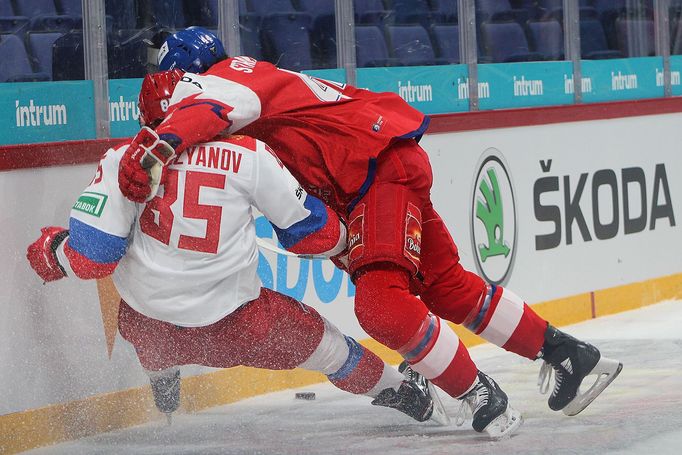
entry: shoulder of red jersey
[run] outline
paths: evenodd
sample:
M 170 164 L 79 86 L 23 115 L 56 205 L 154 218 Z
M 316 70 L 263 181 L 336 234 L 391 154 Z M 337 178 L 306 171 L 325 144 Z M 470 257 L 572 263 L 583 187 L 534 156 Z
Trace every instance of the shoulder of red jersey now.
M 248 56 L 237 56 L 226 59 L 214 65 L 203 75 L 214 75 L 224 77 L 228 74 L 232 77 L 238 77 L 239 74 L 246 76 L 264 71 L 270 71 L 277 70 L 277 67 L 271 63 L 264 61 L 257 60 Z

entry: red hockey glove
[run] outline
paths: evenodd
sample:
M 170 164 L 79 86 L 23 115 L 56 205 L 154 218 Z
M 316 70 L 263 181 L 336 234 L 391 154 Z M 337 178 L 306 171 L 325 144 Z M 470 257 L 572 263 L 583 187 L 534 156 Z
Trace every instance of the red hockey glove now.
M 135 137 L 119 163 L 119 187 L 123 195 L 132 201 L 141 203 L 152 199 L 155 195 L 161 182 L 162 170 L 175 156 L 175 150 L 167 143 L 159 139 L 157 133 L 144 126 Z
M 66 272 L 59 262 L 56 255 L 56 251 L 59 246 L 69 236 L 69 231 L 62 227 L 42 227 L 40 238 L 30 245 L 27 250 L 27 258 L 31 266 L 38 275 L 46 282 L 58 280 L 66 276 Z

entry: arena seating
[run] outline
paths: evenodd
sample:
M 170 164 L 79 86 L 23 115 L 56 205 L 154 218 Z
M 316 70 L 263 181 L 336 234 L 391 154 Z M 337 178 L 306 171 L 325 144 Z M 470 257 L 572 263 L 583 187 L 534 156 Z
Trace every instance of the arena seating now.
M 431 34 L 433 38 L 434 47 L 436 48 L 437 56 L 449 64 L 456 64 L 460 63 L 459 38 L 459 25 L 446 25 L 435 25 L 431 26 Z
M 0 62 L 4 62 L 0 67 L 0 82 L 23 82 L 49 80 L 49 76 L 47 74 L 33 71 L 26 49 L 21 39 L 14 35 L 10 34 L 0 35 Z M 9 65 L 5 62 L 13 62 Z
M 528 21 L 527 26 L 527 31 L 531 48 L 536 52 L 542 55 L 544 60 L 562 60 L 564 57 L 564 43 L 563 30 L 561 24 L 554 18 L 549 20 Z
M 459 63 L 458 0 L 353 0 L 357 36 L 356 58 L 359 66 L 431 65 Z M 239 0 L 240 28 L 242 53 L 295 70 L 336 67 L 335 0 Z M 21 60 L 16 71 L 3 72 L 5 79 L 50 77 L 57 79 L 82 78 L 82 0 L 0 0 L 0 27 L 5 55 Z M 563 60 L 563 0 L 476 0 L 479 62 Z M 137 77 L 145 72 L 144 39 L 160 29 L 175 30 L 191 25 L 200 25 L 216 30 L 218 25 L 218 0 L 105 0 L 107 20 L 110 77 Z M 618 58 L 653 55 L 655 41 L 649 0 L 578 0 L 580 9 L 581 52 L 584 59 Z M 671 49 L 673 53 L 682 53 L 682 0 L 670 0 Z
M 426 30 L 420 25 L 395 25 L 386 27 L 386 32 L 389 39 L 390 47 L 393 51 L 393 55 L 398 61 L 401 66 L 431 65 L 435 64 L 435 55 L 430 38 Z

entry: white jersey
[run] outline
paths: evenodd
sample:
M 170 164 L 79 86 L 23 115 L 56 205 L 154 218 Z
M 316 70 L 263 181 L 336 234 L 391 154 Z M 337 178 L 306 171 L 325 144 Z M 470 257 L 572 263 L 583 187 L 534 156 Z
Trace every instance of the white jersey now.
M 256 272 L 258 255 L 252 205 L 261 211 L 280 232 L 290 230 L 287 235 L 300 239 L 316 229 L 309 226 L 333 221 L 320 212 L 320 202 L 305 192 L 264 143 L 245 136 L 235 136 L 228 139 L 194 146 L 176 158 L 168 168 L 165 182 L 154 199 L 145 205 L 131 202 L 120 193 L 117 179 L 119 162 L 128 145 L 109 150 L 102 159 L 96 177 L 77 201 L 71 213 L 69 246 L 94 261 L 104 263 L 120 259 L 113 277 L 122 298 L 135 310 L 149 317 L 182 326 L 204 326 L 216 322 L 245 303 L 259 297 L 261 284 Z M 123 258 L 112 251 L 125 249 Z

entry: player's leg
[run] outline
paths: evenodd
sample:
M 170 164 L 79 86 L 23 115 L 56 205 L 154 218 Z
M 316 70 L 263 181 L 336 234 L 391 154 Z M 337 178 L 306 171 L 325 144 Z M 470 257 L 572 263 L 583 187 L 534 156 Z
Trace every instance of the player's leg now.
M 251 341 L 244 359 L 244 365 L 272 369 L 291 369 L 297 367 L 325 374 L 332 383 L 341 390 L 374 398 L 373 404 L 387 406 L 401 411 L 419 421 L 431 419 L 438 420 L 444 416 L 442 409 L 434 409 L 433 399 L 425 384 L 419 384 L 419 378 L 408 378 L 388 365 L 372 352 L 358 343 L 353 338 L 343 335 L 339 329 L 313 309 L 292 298 L 268 289 L 263 289 L 260 298 L 248 304 L 249 313 L 234 324 L 247 326 L 243 330 L 249 332 L 248 326 L 253 326 L 256 320 L 261 327 L 260 331 L 264 336 L 246 335 Z
M 487 283 L 479 276 L 463 268 L 459 262 L 458 250 L 443 221 L 429 202 L 424 207 L 424 213 L 421 266 L 420 270 L 423 278 L 419 291 L 421 298 L 434 313 L 445 319 L 460 324 L 485 339 L 505 349 L 531 359 L 535 359 L 542 347 L 547 326 L 547 322 L 536 314 L 524 301 L 507 289 Z
M 410 291 L 410 279 L 417 274 L 420 261 L 421 241 L 422 206 L 428 202 L 431 183 L 430 167 L 425 153 L 412 141 L 405 141 L 380 155 L 375 182 L 349 216 L 349 238 L 353 239 L 348 256 L 349 269 L 356 283 L 355 311 L 362 328 L 376 340 L 402 354 L 412 367 L 452 396 L 463 399 L 480 387 L 480 375 L 465 347 L 451 328 L 429 312 L 425 304 Z M 488 407 L 474 417 L 482 424 L 474 427 L 480 431 L 485 429 L 496 436 L 514 431 L 518 424 L 518 414 L 512 415 L 505 396 L 499 393 L 501 407 Z M 493 399 L 486 402 L 492 405 Z
M 552 327 L 518 296 L 506 288 L 487 283 L 477 275 L 464 269 L 459 262 L 457 248 L 442 220 L 428 203 L 424 208 L 422 263 L 423 282 L 418 285 L 421 297 L 433 312 L 444 318 L 464 326 L 481 337 L 507 350 L 533 360 L 542 357 L 557 373 L 557 384 L 549 400 L 550 407 L 555 410 L 563 409 L 566 414 L 575 415 L 587 406 L 614 379 L 622 367 L 618 362 L 600 357 L 599 351 L 595 347 L 571 337 Z M 584 393 L 580 394 L 578 390 L 583 379 L 590 374 L 598 375 L 597 382 Z M 549 369 L 543 368 L 545 375 Z
M 195 340 L 186 338 L 185 330 L 165 322 L 146 317 L 133 309 L 122 300 L 119 311 L 119 330 L 123 338 L 133 344 L 139 360 L 149 378 L 153 396 L 157 409 L 165 414 L 170 422 L 171 414 L 180 406 L 180 372 L 178 366 L 187 363 L 191 363 L 191 351 L 199 348 L 193 344 Z

